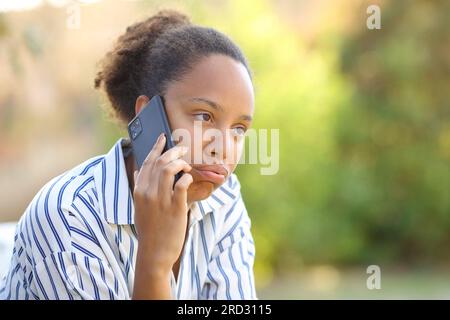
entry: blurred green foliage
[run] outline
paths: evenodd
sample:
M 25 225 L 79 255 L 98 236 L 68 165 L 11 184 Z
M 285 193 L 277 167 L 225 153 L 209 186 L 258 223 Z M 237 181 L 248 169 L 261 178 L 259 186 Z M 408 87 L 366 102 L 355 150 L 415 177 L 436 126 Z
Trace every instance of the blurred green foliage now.
M 252 218 L 257 247 L 256 274 L 261 279 L 270 279 L 274 273 L 298 268 L 306 264 L 320 263 L 337 264 L 374 263 L 405 264 L 448 262 L 445 248 L 450 244 L 450 178 L 449 33 L 449 2 L 391 1 L 382 6 L 382 30 L 367 30 L 365 22 L 367 17 L 364 5 L 360 7 L 359 26 L 347 34 L 329 31 L 317 35 L 314 46 L 307 46 L 299 35 L 281 20 L 269 2 L 255 1 L 230 1 L 221 17 L 208 15 L 198 18 L 230 34 L 243 48 L 255 73 L 256 101 L 256 128 L 280 128 L 280 172 L 272 176 L 261 176 L 258 166 L 242 165 L 237 169 L 243 188 L 243 195 Z
M 445 248 L 450 244 L 450 120 L 450 22 L 449 18 L 450 6 L 449 1 L 433 1 L 427 2 L 391 1 L 383 9 L 382 32 L 373 32 L 366 29 L 346 39 L 340 50 L 342 70 L 355 87 L 350 103 L 339 114 L 335 135 L 338 146 L 337 161 L 343 187 L 335 193 L 332 200 L 334 208 L 339 212 L 345 212 L 347 220 L 364 235 L 356 239 L 362 246 L 350 259 L 358 260 L 394 261 L 400 263 L 427 263 L 448 260 Z

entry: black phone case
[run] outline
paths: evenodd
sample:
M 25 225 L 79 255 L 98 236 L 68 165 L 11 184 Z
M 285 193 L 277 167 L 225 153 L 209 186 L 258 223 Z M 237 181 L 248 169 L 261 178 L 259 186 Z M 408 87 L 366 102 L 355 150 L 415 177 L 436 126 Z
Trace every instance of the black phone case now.
M 164 105 L 162 99 L 159 95 L 155 95 L 144 108 L 132 119 L 128 125 L 128 131 L 132 146 L 132 151 L 139 169 L 140 169 L 145 159 L 156 142 L 158 137 L 162 133 L 164 133 L 166 137 L 166 144 L 162 153 L 175 146 L 172 136 Z M 175 176 L 174 185 L 182 175 L 182 172 L 178 172 Z

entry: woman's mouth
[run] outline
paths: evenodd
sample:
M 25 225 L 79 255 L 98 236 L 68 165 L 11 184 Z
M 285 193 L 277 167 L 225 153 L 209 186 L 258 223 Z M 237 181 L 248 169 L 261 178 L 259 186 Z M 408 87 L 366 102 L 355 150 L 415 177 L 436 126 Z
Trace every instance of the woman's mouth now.
M 224 183 L 228 175 L 228 171 L 224 166 L 218 165 L 207 165 L 203 166 L 193 166 L 193 169 L 198 176 L 200 181 L 208 181 L 213 183 L 214 184 L 219 185 Z

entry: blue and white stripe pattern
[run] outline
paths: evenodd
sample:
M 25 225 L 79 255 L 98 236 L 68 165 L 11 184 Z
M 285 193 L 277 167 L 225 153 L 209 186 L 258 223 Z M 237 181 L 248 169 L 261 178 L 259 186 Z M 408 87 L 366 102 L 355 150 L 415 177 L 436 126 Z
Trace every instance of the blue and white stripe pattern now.
M 122 147 L 129 140 L 121 138 L 106 155 L 94 157 L 48 182 L 37 194 L 28 206 L 17 226 L 9 271 L 0 283 L 0 299 L 130 299 L 133 291 L 134 274 L 138 242 L 134 225 L 134 207 L 126 173 Z M 240 193 L 240 184 L 234 174 L 208 198 L 192 204 L 187 239 L 182 255 L 177 282 L 172 274 L 171 281 L 173 299 L 256 299 L 253 271 L 255 248 L 250 229 L 251 223 Z

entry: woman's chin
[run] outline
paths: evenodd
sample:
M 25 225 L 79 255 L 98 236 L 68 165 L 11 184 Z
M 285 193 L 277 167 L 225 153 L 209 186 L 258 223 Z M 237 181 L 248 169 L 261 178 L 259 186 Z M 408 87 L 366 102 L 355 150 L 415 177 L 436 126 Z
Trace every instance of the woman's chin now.
M 199 182 L 194 181 L 190 186 L 188 190 L 188 201 L 189 203 L 197 201 L 203 200 L 209 197 L 216 188 L 216 187 L 212 182 L 204 181 L 197 181 Z

